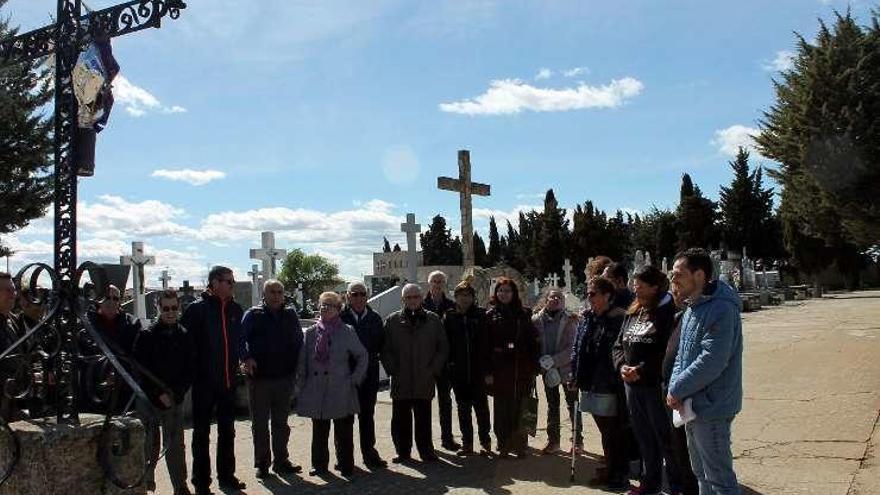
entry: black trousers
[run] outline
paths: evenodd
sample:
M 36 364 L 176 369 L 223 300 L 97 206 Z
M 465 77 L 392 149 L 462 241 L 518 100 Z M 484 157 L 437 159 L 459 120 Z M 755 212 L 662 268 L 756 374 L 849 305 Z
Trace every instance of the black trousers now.
M 458 420 L 464 447 L 473 449 L 473 439 L 474 431 L 472 410 L 476 417 L 480 445 L 487 446 L 491 443 L 490 432 L 490 417 L 487 394 L 484 386 L 480 383 L 466 383 L 454 382 L 453 387 L 456 401 Z
M 511 395 L 500 395 L 496 394 L 493 402 L 494 430 L 496 437 L 499 451 L 516 453 L 525 452 L 527 445 L 527 430 L 521 426 L 521 417 L 524 406 L 525 393 L 522 398 Z
M 583 446 L 583 437 L 582 416 L 580 411 L 574 411 L 573 407 L 578 397 L 579 391 L 571 390 L 561 384 L 554 387 L 547 387 L 545 384 L 545 394 L 548 406 L 547 425 L 547 431 L 549 442 L 560 444 L 560 432 L 561 428 L 560 413 L 560 389 L 562 389 L 567 406 L 567 415 L 573 428 L 577 432 L 573 440 L 577 446 Z
M 600 432 L 603 452 L 605 459 L 609 479 L 622 481 L 626 479 L 629 470 L 625 432 L 623 419 L 620 415 L 611 417 L 593 415 L 593 418 Z
M 216 453 L 216 467 L 218 479 L 234 477 L 235 468 L 234 439 L 235 435 L 234 424 L 234 415 L 236 391 L 235 387 L 228 390 L 216 390 L 211 385 L 201 384 L 195 384 L 192 389 L 192 421 L 193 425 L 192 446 L 193 465 L 192 474 L 192 482 L 195 487 L 209 487 L 211 482 L 210 452 L 209 454 L 211 421 L 216 409 L 218 437 Z
M 441 438 L 444 443 L 454 441 L 452 429 L 452 383 L 449 376 L 448 371 L 444 371 L 437 379 L 436 384 L 439 418 L 441 433 Z
M 400 457 L 410 457 L 414 436 L 417 449 L 422 459 L 436 456 L 434 449 L 432 439 L 431 400 L 427 399 L 393 399 L 392 406 L 391 433 L 396 452 Z M 413 433 L 413 424 L 416 428 Z
M 352 415 L 332 420 L 312 419 L 312 429 L 311 460 L 313 469 L 327 470 L 330 457 L 328 445 L 331 426 L 331 421 L 334 432 L 334 442 L 337 464 L 340 471 L 350 471 L 354 468 L 353 445 L 353 429 L 354 417 Z
M 360 447 L 362 456 L 365 463 L 380 460 L 380 456 L 375 447 L 376 442 L 374 417 L 377 398 L 377 390 L 373 387 L 365 387 L 358 390 L 358 394 L 360 411 L 358 415 L 358 420 Z

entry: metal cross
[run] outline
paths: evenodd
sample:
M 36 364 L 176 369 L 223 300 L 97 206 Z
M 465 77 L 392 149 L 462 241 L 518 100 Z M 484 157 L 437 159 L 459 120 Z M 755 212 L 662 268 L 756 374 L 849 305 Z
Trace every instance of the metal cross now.
M 471 164 L 468 150 L 459 150 L 458 155 L 459 175 L 458 179 L 447 177 L 438 177 L 437 185 L 438 189 L 452 191 L 460 193 L 461 226 L 461 237 L 463 256 L 463 266 L 466 272 L 474 266 L 473 236 L 474 234 L 472 216 L 472 195 L 485 196 L 490 196 L 490 185 L 471 182 Z

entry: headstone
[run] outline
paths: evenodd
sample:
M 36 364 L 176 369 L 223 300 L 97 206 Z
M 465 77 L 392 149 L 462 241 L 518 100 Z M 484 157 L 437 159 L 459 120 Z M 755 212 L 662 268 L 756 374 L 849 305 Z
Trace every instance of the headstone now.
M 415 223 L 415 213 L 408 213 L 406 217 L 407 221 L 401 224 L 401 231 L 405 233 L 407 238 L 407 282 L 417 282 L 418 267 L 417 264 L 417 255 L 416 236 L 421 230 L 421 225 Z
M 669 270 L 668 262 L 667 257 L 663 257 L 662 260 L 661 265 L 661 269 L 663 273 L 668 274 Z
M 551 273 L 547 278 L 547 283 L 550 288 L 559 288 L 559 278 L 557 274 L 555 273 Z
M 570 262 L 570 259 L 566 258 L 563 267 L 563 272 L 565 283 L 565 292 L 569 294 L 573 294 L 573 275 L 572 270 L 573 268 Z
M 540 286 L 539 281 L 536 277 L 532 282 L 531 286 L 532 292 L 531 294 L 533 298 L 537 298 L 540 294 Z
M 471 182 L 471 164 L 468 150 L 459 150 L 458 155 L 459 175 L 458 179 L 447 177 L 439 177 L 437 184 L 438 189 L 459 192 L 460 200 L 461 224 L 461 237 L 465 274 L 469 274 L 474 266 L 473 238 L 474 232 L 472 220 L 472 195 L 485 196 L 490 196 L 490 185 Z
M 650 252 L 646 252 L 645 255 L 645 266 L 653 266 L 652 260 L 651 257 Z
M 722 273 L 722 268 L 721 264 L 722 260 L 722 250 L 712 250 L 710 253 L 710 257 L 712 261 L 713 265 L 713 270 L 714 278 L 721 279 Z
M 265 279 L 272 279 L 276 278 L 276 262 L 285 257 L 287 252 L 283 249 L 279 249 L 275 247 L 275 237 L 274 232 L 269 231 L 261 232 L 261 249 L 250 249 L 250 259 L 262 260 L 262 273 Z
M 133 297 L 134 301 L 134 309 L 133 314 L 143 322 L 147 320 L 146 307 L 144 297 L 144 266 L 155 264 L 155 257 L 144 255 L 143 242 L 136 241 L 132 243 L 132 254 L 129 256 L 120 256 L 120 264 L 132 266 Z M 124 290 L 123 286 L 120 290 Z
M 159 277 L 160 283 L 161 281 L 163 291 L 168 290 L 169 286 L 169 281 L 173 278 L 169 275 L 168 270 L 162 270 L 161 276 Z
M 251 292 L 251 306 L 258 306 L 260 302 L 260 274 L 259 265 L 253 264 L 248 274 L 251 278 L 252 285 Z

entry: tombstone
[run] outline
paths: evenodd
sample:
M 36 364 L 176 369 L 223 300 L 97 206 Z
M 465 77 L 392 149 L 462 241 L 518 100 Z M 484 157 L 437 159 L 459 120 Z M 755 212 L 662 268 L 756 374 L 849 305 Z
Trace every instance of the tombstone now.
M 236 281 L 233 288 L 233 299 L 241 304 L 246 309 L 255 305 L 250 303 L 253 290 L 253 285 L 251 281 Z
M 536 277 L 532 282 L 531 286 L 532 292 L 531 291 L 531 296 L 536 299 L 540 294 L 540 288 L 539 281 Z
M 645 255 L 645 266 L 653 266 L 652 260 L 651 257 L 650 252 L 646 252 Z
M 557 274 L 555 273 L 551 273 L 547 278 L 545 281 L 550 288 L 559 288 L 559 278 Z
M 196 300 L 195 293 L 195 289 L 190 285 L 188 280 L 184 280 L 180 288 L 180 298 L 181 312 L 193 302 Z
M 173 278 L 169 275 L 168 270 L 162 270 L 161 275 L 159 278 L 160 282 L 161 282 L 163 291 L 168 290 L 169 286 L 169 281 Z
M 146 321 L 147 317 L 144 296 L 145 289 L 144 286 L 144 266 L 155 264 L 155 257 L 144 255 L 143 242 L 136 241 L 132 243 L 132 254 L 129 256 L 120 256 L 120 264 L 132 266 L 133 298 L 134 300 L 133 313 L 141 322 Z
M 468 150 L 458 150 L 459 175 L 458 179 L 447 177 L 438 177 L 437 189 L 459 192 L 460 200 L 461 224 L 461 237 L 463 256 L 463 264 L 465 275 L 469 274 L 474 266 L 473 237 L 474 233 L 472 218 L 472 195 L 485 196 L 490 196 L 490 185 L 471 182 L 471 164 Z
M 710 257 L 712 261 L 713 265 L 713 270 L 714 278 L 720 280 L 722 275 L 722 250 L 712 250 L 710 253 Z
M 260 291 L 261 284 L 260 283 L 261 272 L 259 269 L 259 265 L 253 264 L 250 271 L 246 273 L 251 277 L 251 294 L 250 298 L 252 306 L 257 306 L 260 304 L 260 300 L 261 296 Z
M 407 277 L 406 282 L 416 283 L 418 271 L 417 260 L 417 255 L 416 236 L 421 230 L 421 225 L 415 223 L 415 213 L 407 213 L 406 222 L 401 224 L 401 231 L 405 233 L 407 238 Z
M 272 279 L 276 278 L 276 261 L 282 259 L 286 256 L 287 251 L 283 249 L 279 249 L 275 247 L 275 237 L 274 232 L 270 231 L 261 232 L 261 249 L 250 249 L 250 259 L 262 260 L 262 273 L 265 279 Z
M 573 279 L 572 266 L 569 259 L 567 257 L 563 266 L 563 272 L 565 284 L 565 291 L 568 295 L 573 293 Z
M 663 257 L 661 263 L 661 269 L 664 274 L 668 274 L 669 270 L 668 262 L 667 257 Z
M 299 308 L 303 308 L 305 303 L 304 299 L 303 284 L 299 283 L 294 293 L 294 298 L 297 303 Z

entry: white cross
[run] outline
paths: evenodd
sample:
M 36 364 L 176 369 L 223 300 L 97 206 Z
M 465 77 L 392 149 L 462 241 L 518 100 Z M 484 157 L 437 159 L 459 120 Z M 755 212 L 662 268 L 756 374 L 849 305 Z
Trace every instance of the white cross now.
M 155 256 L 144 256 L 144 251 L 143 242 L 132 242 L 132 254 L 129 256 L 120 256 L 120 264 L 132 266 L 132 280 L 134 299 L 134 313 L 137 318 L 143 321 L 146 321 L 146 308 L 144 294 L 144 265 L 155 265 Z
M 547 281 L 550 285 L 551 288 L 558 288 L 559 276 L 555 273 L 553 273 L 548 276 Z
M 168 282 L 173 278 L 169 275 L 168 270 L 163 270 L 159 279 L 161 281 L 163 290 L 167 290 L 169 285 Z
M 572 293 L 573 284 L 572 271 L 573 268 L 568 258 L 566 258 L 563 266 L 565 283 L 565 292 Z
M 415 213 L 408 213 L 406 217 L 407 221 L 401 224 L 401 231 L 407 234 L 407 258 L 408 264 L 407 277 L 407 281 L 413 283 L 417 282 L 417 265 L 416 236 L 421 230 L 421 225 L 415 223 Z
M 260 249 L 250 249 L 250 259 L 262 260 L 262 274 L 267 280 L 276 278 L 276 261 L 285 257 L 288 251 L 282 249 L 275 248 L 275 237 L 274 232 L 268 231 L 261 233 L 261 238 L 262 244 Z
M 260 303 L 260 282 L 259 278 L 261 273 L 259 269 L 259 265 L 253 263 L 251 270 L 247 274 L 251 277 L 252 289 L 252 306 L 258 306 Z

